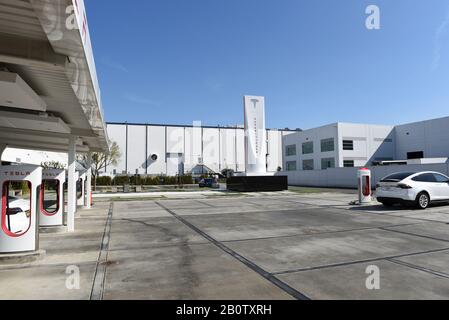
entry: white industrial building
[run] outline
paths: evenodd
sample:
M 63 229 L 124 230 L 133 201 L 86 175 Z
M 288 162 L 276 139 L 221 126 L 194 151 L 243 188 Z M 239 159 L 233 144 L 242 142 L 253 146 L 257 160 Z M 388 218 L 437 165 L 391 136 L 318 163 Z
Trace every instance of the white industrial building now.
M 398 159 L 421 158 L 445 158 L 449 157 L 449 117 L 445 117 L 436 119 L 396 126 L 394 129 L 394 135 L 396 140 L 395 151 L 395 158 Z
M 341 123 L 337 123 L 325 126 L 291 134 L 284 137 L 284 166 L 286 171 L 313 170 L 322 170 L 330 168 L 343 167 L 357 167 L 364 166 L 374 161 L 393 160 L 395 156 L 395 147 L 394 126 L 388 126 Z
M 284 136 L 284 174 L 288 176 L 289 184 L 294 185 L 325 187 L 348 187 L 353 188 L 357 186 L 356 173 L 357 167 L 367 166 L 371 168 L 373 175 L 372 181 L 373 185 L 383 177 L 390 173 L 402 171 L 422 171 L 431 170 L 449 174 L 449 117 L 436 119 L 395 126 L 386 126 L 359 124 L 338 123 L 322 127 L 294 133 Z M 379 165 L 384 163 L 389 165 Z M 404 164 L 408 164 L 405 169 Z
M 384 161 L 420 159 L 424 158 L 439 159 L 449 157 L 449 117 L 442 118 L 395 126 L 389 126 L 362 124 L 338 123 L 294 133 L 284 136 L 284 171 L 323 170 L 331 168 L 369 166 Z
M 233 127 L 187 126 L 144 124 L 110 123 L 107 126 L 108 135 L 112 141 L 117 143 L 122 155 L 117 165 L 106 167 L 105 174 L 113 176 L 123 174 L 164 175 L 173 176 L 179 174 L 196 172 L 194 170 L 210 170 L 214 172 L 220 172 L 224 169 L 230 169 L 239 172 L 245 172 L 245 139 L 243 127 Z M 267 130 L 267 172 L 276 172 L 283 164 L 282 145 L 283 137 L 295 131 L 287 130 Z
M 337 123 L 306 130 L 267 130 L 267 172 L 276 172 L 280 167 L 290 178 L 290 183 L 299 184 L 293 176 L 292 172 L 368 166 L 384 161 L 405 160 L 427 158 L 439 158 L 439 162 L 449 157 L 449 117 L 395 126 L 345 123 Z M 110 123 L 107 126 L 108 136 L 119 145 L 122 155 L 117 166 L 106 167 L 105 174 L 113 176 L 122 174 L 165 175 L 171 176 L 182 173 L 190 173 L 199 167 L 205 167 L 214 172 L 220 172 L 224 169 L 231 169 L 237 172 L 245 172 L 244 137 L 244 127 L 210 127 L 144 124 Z

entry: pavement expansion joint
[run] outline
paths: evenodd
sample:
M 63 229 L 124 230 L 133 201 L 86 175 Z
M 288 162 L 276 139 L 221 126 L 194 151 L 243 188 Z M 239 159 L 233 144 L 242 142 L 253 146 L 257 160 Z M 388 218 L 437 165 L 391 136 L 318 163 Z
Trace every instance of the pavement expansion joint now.
M 191 229 L 205 238 L 220 249 L 227 253 L 264 278 L 284 291 L 293 297 L 298 300 L 310 300 L 310 298 L 305 295 L 282 281 L 272 274 L 266 271 L 251 261 L 236 252 L 225 245 L 221 242 L 215 239 L 183 218 L 179 216 L 174 212 L 166 207 L 162 204 L 158 202 L 155 203 L 158 205 L 176 218 L 181 222 Z
M 388 261 L 392 259 L 420 255 L 420 254 L 435 253 L 447 251 L 449 250 L 449 248 L 440 248 L 442 249 L 437 249 L 425 251 L 411 253 L 399 255 L 392 256 L 380 257 L 370 259 L 366 259 L 351 261 L 332 264 L 301 268 L 281 271 L 272 273 L 274 275 L 281 275 L 286 274 L 297 273 L 307 271 L 318 270 L 346 266 L 364 263 L 368 263 L 385 260 Z
M 114 202 L 111 202 L 108 214 L 108 217 L 106 221 L 100 250 L 96 266 L 92 288 L 90 296 L 90 300 L 103 300 L 106 275 L 108 265 L 108 259 L 110 236 L 112 222 L 112 218 L 114 206 Z

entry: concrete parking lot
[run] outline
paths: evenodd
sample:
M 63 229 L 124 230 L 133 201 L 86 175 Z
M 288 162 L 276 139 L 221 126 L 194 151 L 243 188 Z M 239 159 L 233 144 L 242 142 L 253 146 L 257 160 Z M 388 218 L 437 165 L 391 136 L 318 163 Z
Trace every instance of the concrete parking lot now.
M 377 204 L 364 207 L 350 206 L 349 202 L 356 199 L 356 194 L 334 191 L 322 193 L 262 193 L 243 196 L 211 197 L 204 195 L 180 199 L 164 199 L 105 202 L 98 202 L 94 210 L 81 212 L 77 220 L 78 230 L 75 234 L 43 235 L 41 243 L 48 255 L 41 261 L 25 266 L 0 266 L 0 298 L 27 299 L 281 299 L 449 299 L 449 206 L 433 207 L 426 211 L 400 208 L 386 209 Z M 70 264 L 80 267 L 80 290 L 66 289 L 67 268 Z M 367 266 L 376 266 L 380 273 L 380 290 L 367 290 Z

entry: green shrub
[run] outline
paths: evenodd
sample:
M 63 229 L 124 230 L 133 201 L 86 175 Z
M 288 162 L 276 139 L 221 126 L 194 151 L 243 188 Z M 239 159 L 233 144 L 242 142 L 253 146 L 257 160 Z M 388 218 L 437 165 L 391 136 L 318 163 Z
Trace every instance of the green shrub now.
M 130 184 L 130 178 L 127 176 L 116 176 L 113 180 L 113 185 L 119 185 Z
M 191 175 L 184 175 L 186 176 L 181 176 L 180 179 L 182 184 L 192 184 L 194 183 L 193 178 Z
M 194 184 L 193 177 L 189 175 L 181 176 L 152 176 L 135 175 L 131 176 L 117 176 L 111 181 L 111 177 L 100 177 L 105 179 L 101 184 L 99 178 L 97 181 L 97 185 L 121 185 L 125 184 L 136 185 L 147 185 L 145 186 L 154 185 L 167 185 L 190 184 Z
M 143 179 L 145 178 L 143 178 L 139 175 L 132 175 L 134 176 L 130 176 L 129 181 L 130 184 L 133 185 L 142 185 L 143 183 Z
M 96 182 L 97 182 L 97 186 L 110 186 L 112 183 L 112 178 L 108 176 L 103 176 L 101 177 L 97 177 Z
M 160 185 L 160 179 L 159 177 L 155 177 L 147 176 L 147 177 L 143 179 L 143 184 L 146 185 Z

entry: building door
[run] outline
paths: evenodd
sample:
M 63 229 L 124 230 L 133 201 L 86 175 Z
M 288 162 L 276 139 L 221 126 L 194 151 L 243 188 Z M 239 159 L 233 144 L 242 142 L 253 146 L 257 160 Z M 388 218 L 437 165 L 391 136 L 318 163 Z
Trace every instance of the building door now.
M 178 154 L 171 153 L 167 154 L 167 176 L 169 176 L 184 175 L 184 167 L 183 154 Z

